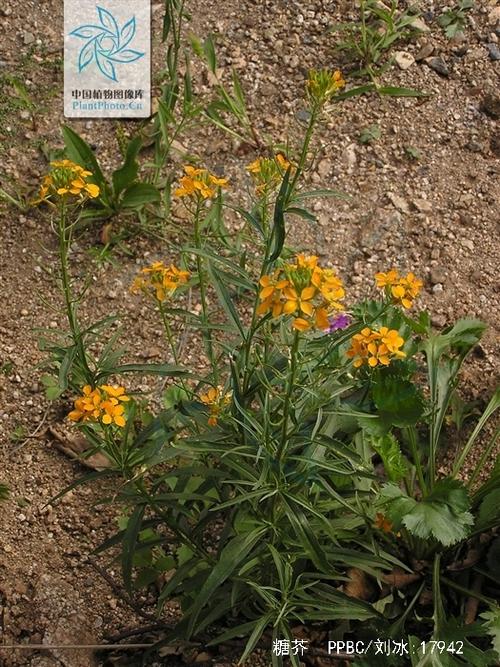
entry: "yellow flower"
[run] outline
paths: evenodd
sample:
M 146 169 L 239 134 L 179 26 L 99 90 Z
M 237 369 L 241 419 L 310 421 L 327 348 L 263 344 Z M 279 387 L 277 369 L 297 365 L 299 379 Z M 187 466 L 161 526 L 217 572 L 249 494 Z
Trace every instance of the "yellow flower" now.
M 355 368 L 361 367 L 365 363 L 372 368 L 378 365 L 388 366 L 393 358 L 403 358 L 407 355 L 400 349 L 404 344 L 404 340 L 399 334 L 398 330 L 390 330 L 386 327 L 382 327 L 378 330 L 373 330 L 366 327 L 359 333 L 354 335 L 351 340 L 351 347 L 346 353 L 348 357 L 353 359 L 353 364 Z
M 231 400 L 231 392 L 225 393 L 223 387 L 219 386 L 215 387 L 210 387 L 206 393 L 200 395 L 200 400 L 210 408 L 210 414 L 208 420 L 208 426 L 216 426 L 218 422 L 218 417 L 221 411 Z
M 310 70 L 306 86 L 306 91 L 313 106 L 317 107 L 321 107 L 337 94 L 340 89 L 344 87 L 346 83 L 340 71 L 336 71 L 332 72 L 328 70 L 324 69 L 322 70 Z
M 224 188 L 228 186 L 228 179 L 224 178 L 220 178 L 210 173 L 208 170 L 187 165 L 183 168 L 186 175 L 180 178 L 180 185 L 173 193 L 179 197 L 192 197 L 204 199 L 209 199 L 214 197 L 217 191 L 216 188 Z
M 248 165 L 246 169 L 252 174 L 254 180 L 257 195 L 261 195 L 274 189 L 279 186 L 285 173 L 292 164 L 287 160 L 283 154 L 279 153 L 272 158 L 258 158 Z
M 374 523 L 374 527 L 379 529 L 387 533 L 392 533 L 393 524 L 390 520 L 385 517 L 383 513 L 377 512 L 376 517 Z
M 343 298 L 345 294 L 341 281 L 332 269 L 323 269 L 319 266 L 317 257 L 298 254 L 294 262 L 289 263 L 278 269 L 271 275 L 263 276 L 260 280 L 261 289 L 259 295 L 261 302 L 257 309 L 257 314 L 262 315 L 271 311 L 274 318 L 283 315 L 293 315 L 292 327 L 300 331 L 305 331 L 312 328 L 323 330 L 329 327 L 329 317 L 335 308 L 343 308 L 338 300 Z
M 375 275 L 376 284 L 379 289 L 384 289 L 387 295 L 391 297 L 394 303 L 402 306 L 406 309 L 412 308 L 413 301 L 418 295 L 423 285 L 422 281 L 416 278 L 416 276 L 411 272 L 406 275 L 406 277 L 401 277 L 396 269 L 392 269 L 386 273 L 380 272 Z
M 70 195 L 77 197 L 82 201 L 86 198 L 95 198 L 99 196 L 100 192 L 100 188 L 96 184 L 87 182 L 87 178 L 92 176 L 92 172 L 86 170 L 79 165 L 67 159 L 50 162 L 51 170 L 44 178 L 39 193 L 39 197 L 35 203 L 39 203 L 48 200 L 56 195 L 60 198 L 64 198 Z
M 142 275 L 137 276 L 133 282 L 131 288 L 132 293 L 140 290 L 155 297 L 157 301 L 162 302 L 172 295 L 178 287 L 187 283 L 190 276 L 189 272 L 177 268 L 175 265 L 165 266 L 163 262 L 158 261 L 140 271 Z
M 124 415 L 125 407 L 120 403 L 129 401 L 131 399 L 125 393 L 124 387 L 115 385 L 102 385 L 93 389 L 89 385 L 85 385 L 82 390 L 82 396 L 78 397 L 74 402 L 74 410 L 69 413 L 68 417 L 71 421 L 78 422 L 101 422 L 106 425 L 114 424 L 120 427 L 125 426 L 126 420 Z

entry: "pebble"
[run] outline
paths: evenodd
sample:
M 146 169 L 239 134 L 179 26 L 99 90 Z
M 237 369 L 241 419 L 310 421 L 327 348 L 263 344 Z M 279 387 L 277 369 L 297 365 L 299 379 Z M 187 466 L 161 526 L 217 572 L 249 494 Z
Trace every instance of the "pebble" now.
M 421 198 L 417 198 L 413 200 L 412 199 L 412 203 L 415 208 L 420 212 L 424 213 L 428 213 L 432 212 L 432 204 L 426 199 Z
M 23 41 L 24 45 L 28 45 L 32 44 L 35 40 L 35 36 L 30 32 L 25 32 L 23 35 Z
M 411 27 L 422 32 L 430 32 L 430 28 L 429 27 L 422 18 L 416 17 L 410 23 Z
M 446 278 L 446 273 L 445 268 L 438 266 L 432 268 L 430 276 L 431 282 L 434 285 L 441 284 L 445 282 Z
M 432 290 L 433 293 L 440 293 L 444 291 L 443 285 L 440 283 L 435 283 L 437 284 L 433 285 Z
M 500 118 L 500 96 L 491 94 L 487 94 L 484 98 L 481 103 L 480 108 L 485 114 L 496 120 Z
M 415 59 L 412 54 L 404 51 L 398 51 L 394 53 L 394 58 L 396 63 L 401 70 L 405 70 L 415 63 Z
M 409 205 L 407 201 L 402 197 L 396 194 L 388 192 L 387 195 L 388 198 L 396 209 L 402 213 L 409 213 L 410 211 Z
M 417 54 L 415 56 L 415 60 L 418 61 L 424 60 L 432 55 L 434 51 L 434 45 L 430 42 L 425 42 L 421 47 Z
M 450 73 L 448 67 L 443 58 L 442 59 L 440 56 L 427 58 L 424 61 L 430 68 L 441 76 L 448 77 Z
M 354 144 L 349 144 L 344 150 L 342 155 L 343 163 L 347 166 L 348 172 L 352 172 L 357 161 L 357 158 Z
M 492 42 L 486 44 L 486 48 L 487 48 L 489 54 L 489 58 L 493 61 L 497 61 L 500 60 L 500 50 L 497 44 Z
M 493 8 L 490 12 L 488 16 L 489 23 L 493 25 L 500 21 L 500 6 Z

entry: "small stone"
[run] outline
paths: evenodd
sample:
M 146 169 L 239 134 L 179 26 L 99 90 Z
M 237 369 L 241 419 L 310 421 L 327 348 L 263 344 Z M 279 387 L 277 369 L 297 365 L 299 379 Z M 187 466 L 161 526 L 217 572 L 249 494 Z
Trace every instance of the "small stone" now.
M 424 213 L 428 213 L 432 212 L 432 204 L 426 199 L 421 198 L 417 198 L 411 201 L 413 205 L 419 212 Z
M 344 150 L 342 156 L 343 161 L 349 171 L 352 171 L 357 162 L 357 158 L 354 144 L 349 144 Z
M 450 72 L 447 65 L 443 59 L 443 58 L 439 57 L 434 57 L 426 58 L 424 61 L 430 68 L 441 76 L 448 77 Z
M 430 32 L 430 28 L 429 27 L 422 18 L 418 17 L 416 17 L 411 21 L 410 25 L 413 29 L 418 30 L 422 32 Z
M 327 159 L 324 159 L 319 162 L 317 170 L 320 176 L 324 177 L 328 176 L 331 171 L 332 167 L 332 165 L 331 161 Z
M 297 112 L 296 116 L 299 121 L 304 123 L 308 123 L 311 115 L 309 111 L 305 109 L 301 109 Z
M 475 153 L 479 153 L 483 151 L 483 147 L 479 142 L 472 140 L 471 140 L 466 144 L 466 148 L 470 151 Z
M 436 247 L 431 250 L 431 259 L 436 260 L 440 258 L 440 253 L 441 255 L 440 249 L 437 247 Z
M 444 283 L 446 279 L 446 272 L 444 268 L 440 266 L 436 266 L 432 268 L 430 276 L 431 282 L 433 285 L 440 284 Z
M 473 241 L 469 239 L 465 239 L 461 242 L 463 246 L 471 251 L 473 251 L 475 247 L 475 245 Z
M 480 108 L 485 114 L 496 120 L 500 118 L 500 96 L 491 94 L 487 94 L 484 98 L 481 103 Z
M 490 148 L 492 152 L 497 156 L 495 157 L 500 157 L 500 130 L 496 130 L 491 136 L 490 141 Z
M 430 42 L 425 42 L 421 47 L 417 54 L 415 56 L 415 61 L 421 61 L 431 56 L 434 51 L 434 45 Z
M 493 8 L 490 12 L 488 16 L 488 20 L 491 25 L 495 25 L 498 22 L 500 22 L 500 6 Z
M 28 45 L 32 44 L 35 40 L 35 36 L 30 32 L 24 32 L 23 37 L 23 41 L 24 45 Z
M 26 521 L 26 515 L 22 513 L 20 513 L 17 517 L 20 522 L 22 522 Z
M 28 315 L 29 313 L 29 311 L 27 309 L 23 309 L 20 311 L 20 315 L 24 317 Z
M 415 58 L 410 53 L 403 51 L 398 51 L 394 53 L 394 58 L 396 63 L 401 70 L 405 70 L 415 63 Z
M 437 328 L 443 328 L 446 324 L 446 316 L 443 314 L 433 314 L 431 317 L 431 324 Z
M 500 60 L 500 50 L 497 44 L 492 42 L 486 44 L 486 48 L 487 48 L 490 60 L 495 61 L 496 61 Z
M 388 198 L 396 209 L 402 213 L 409 213 L 410 211 L 409 205 L 407 201 L 402 197 L 396 194 L 388 192 L 387 195 Z
M 440 293 L 444 291 L 443 285 L 440 283 L 436 283 L 432 288 L 432 292 L 435 293 Z

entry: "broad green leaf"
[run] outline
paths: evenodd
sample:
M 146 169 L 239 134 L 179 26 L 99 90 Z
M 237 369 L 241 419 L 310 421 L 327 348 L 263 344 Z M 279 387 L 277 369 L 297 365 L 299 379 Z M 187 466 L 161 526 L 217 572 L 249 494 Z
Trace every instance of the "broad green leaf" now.
M 73 130 L 65 124 L 62 128 L 63 139 L 65 143 L 66 153 L 69 159 L 92 172 L 95 181 L 101 187 L 105 185 L 106 181 L 93 152 L 89 145 Z
M 381 372 L 372 386 L 373 399 L 382 419 L 393 426 L 402 427 L 415 425 L 423 415 L 424 407 L 423 395 L 417 385 L 396 375 Z
M 158 190 L 154 185 L 147 183 L 134 183 L 125 189 L 123 196 L 119 205 L 124 208 L 138 208 L 150 203 L 154 203 L 160 201 L 160 194 Z
M 121 167 L 113 172 L 112 177 L 115 198 L 118 197 L 121 193 L 124 190 L 135 181 L 138 173 L 139 165 L 137 161 L 137 156 L 141 147 L 142 141 L 138 135 L 128 143 L 124 163 Z
M 445 546 L 449 546 L 467 537 L 474 522 L 473 516 L 470 512 L 470 501 L 465 486 L 459 481 L 448 477 L 437 482 L 432 492 L 419 502 L 406 495 L 400 488 L 393 484 L 388 484 L 383 487 L 380 495 L 386 506 L 386 514 L 395 525 L 396 530 L 403 524 L 414 535 L 423 539 L 434 539 Z
M 500 488 L 495 489 L 485 496 L 479 508 L 479 513 L 475 528 L 476 530 L 487 529 L 491 528 L 495 523 L 500 522 Z

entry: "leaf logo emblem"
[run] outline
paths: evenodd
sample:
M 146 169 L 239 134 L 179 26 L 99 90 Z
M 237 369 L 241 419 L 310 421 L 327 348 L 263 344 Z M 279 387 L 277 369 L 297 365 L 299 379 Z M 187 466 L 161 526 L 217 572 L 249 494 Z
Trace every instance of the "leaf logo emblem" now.
M 116 67 L 117 64 L 131 63 L 143 57 L 145 53 L 127 47 L 134 38 L 136 31 L 136 20 L 134 16 L 120 28 L 118 23 L 110 11 L 98 6 L 97 9 L 100 25 L 94 25 L 88 24 L 80 26 L 69 33 L 72 36 L 82 39 L 86 42 L 79 52 L 78 63 L 78 69 L 79 73 L 95 61 L 100 71 L 106 78 L 118 82 Z

